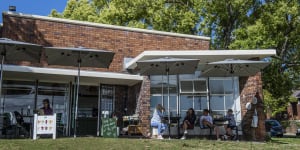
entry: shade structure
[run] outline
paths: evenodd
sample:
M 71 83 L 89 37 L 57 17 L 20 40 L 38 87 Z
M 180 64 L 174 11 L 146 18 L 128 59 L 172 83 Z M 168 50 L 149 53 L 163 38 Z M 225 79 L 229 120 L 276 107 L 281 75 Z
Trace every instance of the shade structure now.
M 4 59 L 7 61 L 22 61 L 39 62 L 40 60 L 41 53 L 42 47 L 41 45 L 30 43 L 12 40 L 7 38 L 0 38 L 0 51 L 3 58 L 4 55 Z
M 165 57 L 163 58 L 153 59 L 149 60 L 137 61 L 138 72 L 142 75 L 162 75 L 167 73 L 167 71 L 169 75 L 174 74 L 187 74 L 194 73 L 197 68 L 199 61 L 198 59 L 189 59 L 177 58 L 169 57 Z
M 149 60 L 137 61 L 138 72 L 142 75 L 166 75 L 167 77 L 167 83 L 168 111 L 169 137 L 170 139 L 170 102 L 169 75 L 174 74 L 190 74 L 194 73 L 197 68 L 199 61 L 198 59 L 189 59 L 177 58 L 169 57 L 165 57 L 163 58 L 153 59 Z
M 200 65 L 201 75 L 201 76 L 214 77 L 232 77 L 232 81 L 233 95 L 235 95 L 234 80 L 234 76 L 249 76 L 254 75 L 258 72 L 259 72 L 267 66 L 269 65 L 269 62 L 262 61 L 246 60 L 227 59 L 223 61 L 212 62 L 204 65 Z M 236 105 L 235 96 L 233 97 L 234 105 L 235 118 L 237 118 L 237 110 Z
M 2 96 L 2 89 L 3 71 L 3 67 L 4 61 L 22 61 L 39 62 L 40 60 L 41 53 L 42 49 L 42 46 L 37 44 L 30 43 L 13 40 L 6 38 L 0 38 L 0 52 L 2 57 L 1 60 L 1 65 L 0 84 L 0 99 Z
M 235 76 L 249 76 L 254 75 L 258 72 L 259 72 L 264 68 L 269 65 L 269 62 L 262 61 L 246 60 L 227 59 L 223 61 L 221 61 L 213 62 L 202 65 L 200 65 L 201 75 L 204 76 L 218 77 Z
M 51 65 L 55 65 L 74 66 L 78 66 L 78 62 L 80 61 L 80 66 L 83 67 L 93 67 L 104 68 L 108 68 L 113 59 L 114 53 L 110 51 L 104 50 L 89 49 L 81 47 L 77 48 L 67 47 L 45 47 L 45 52 L 48 64 Z
M 76 83 L 75 102 L 75 106 L 74 127 L 74 137 L 76 137 L 77 123 L 78 101 L 79 90 L 80 82 L 80 69 L 82 66 L 85 67 L 93 67 L 104 68 L 108 68 L 113 59 L 114 55 L 114 53 L 110 51 L 103 50 L 89 49 L 81 47 L 77 48 L 71 47 L 45 47 L 45 54 L 47 61 L 49 65 L 54 65 L 73 66 L 77 66 L 78 68 L 78 73 Z

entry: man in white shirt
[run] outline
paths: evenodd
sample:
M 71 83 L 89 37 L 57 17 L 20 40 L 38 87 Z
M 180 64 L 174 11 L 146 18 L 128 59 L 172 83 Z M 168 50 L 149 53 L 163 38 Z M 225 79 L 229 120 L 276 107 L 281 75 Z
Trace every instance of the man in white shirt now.
M 215 132 L 217 140 L 221 140 L 219 138 L 219 129 L 218 127 L 213 125 L 213 120 L 211 116 L 209 115 L 209 111 L 208 109 L 204 109 L 203 111 L 203 115 L 200 118 L 200 128 L 210 128 L 215 130 Z

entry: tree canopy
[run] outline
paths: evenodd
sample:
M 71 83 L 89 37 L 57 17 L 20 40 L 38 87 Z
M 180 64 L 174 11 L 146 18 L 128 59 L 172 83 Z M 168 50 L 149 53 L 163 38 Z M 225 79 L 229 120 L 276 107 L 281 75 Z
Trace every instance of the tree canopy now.
M 207 36 L 211 37 L 210 49 L 275 49 L 278 56 L 267 59 L 273 63 L 263 71 L 264 88 L 269 95 L 265 97 L 266 101 L 266 106 L 275 112 L 282 111 L 285 106 L 292 100 L 290 97 L 292 90 L 299 86 L 299 77 L 300 53 L 299 49 L 300 41 L 300 0 L 232 0 L 228 1 L 214 0 L 69 0 L 64 11 L 60 13 L 55 10 L 51 11 L 51 16 L 86 21 L 108 24 L 141 28 L 180 33 Z

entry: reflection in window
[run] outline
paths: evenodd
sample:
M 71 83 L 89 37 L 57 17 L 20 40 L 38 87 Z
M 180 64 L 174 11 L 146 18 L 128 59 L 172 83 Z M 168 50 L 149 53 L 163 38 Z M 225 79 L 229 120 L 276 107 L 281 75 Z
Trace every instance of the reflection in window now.
M 170 75 L 169 78 L 169 82 L 168 84 L 167 77 L 168 76 L 162 75 L 152 75 L 154 76 L 150 76 L 151 83 L 151 87 L 150 94 L 151 92 L 151 97 L 150 108 L 152 113 L 157 104 L 161 104 L 165 107 L 166 111 L 166 114 L 168 114 L 168 109 L 170 109 L 170 114 L 175 115 L 177 114 L 177 105 L 178 107 L 177 100 L 177 80 L 176 75 Z M 169 88 L 170 98 L 170 108 L 168 105 L 168 90 Z
M 25 81 L 15 81 L 5 80 L 3 83 L 1 103 L 0 102 L 1 108 L 1 112 L 9 112 L 18 111 L 20 114 L 25 115 L 32 115 L 35 108 L 34 107 L 35 87 L 35 82 Z
M 219 114 L 225 115 L 227 110 L 227 109 L 232 108 L 230 109 L 236 110 L 235 106 L 234 105 L 234 99 L 236 99 L 237 98 L 233 96 L 235 92 L 237 96 L 238 91 L 236 86 L 238 86 L 238 78 L 226 77 L 223 78 L 210 78 L 209 84 L 210 86 L 210 107 L 214 113 Z M 234 83 L 233 81 L 232 79 L 234 79 Z
M 49 99 L 50 103 L 50 105 L 52 108 L 54 113 L 62 113 L 66 112 L 67 108 L 68 100 L 67 93 L 68 93 L 67 88 L 67 84 L 46 83 L 45 83 L 39 83 L 38 90 L 37 103 L 37 107 L 39 108 L 43 107 L 43 105 L 42 103 L 44 99 Z

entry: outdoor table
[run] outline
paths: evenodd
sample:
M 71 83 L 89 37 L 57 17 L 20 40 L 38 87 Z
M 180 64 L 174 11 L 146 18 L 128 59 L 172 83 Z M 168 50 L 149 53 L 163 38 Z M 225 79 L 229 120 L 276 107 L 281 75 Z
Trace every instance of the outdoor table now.
M 221 126 L 226 125 L 229 123 L 228 119 L 224 118 L 216 118 L 218 119 L 213 119 L 213 124 L 217 126 Z

